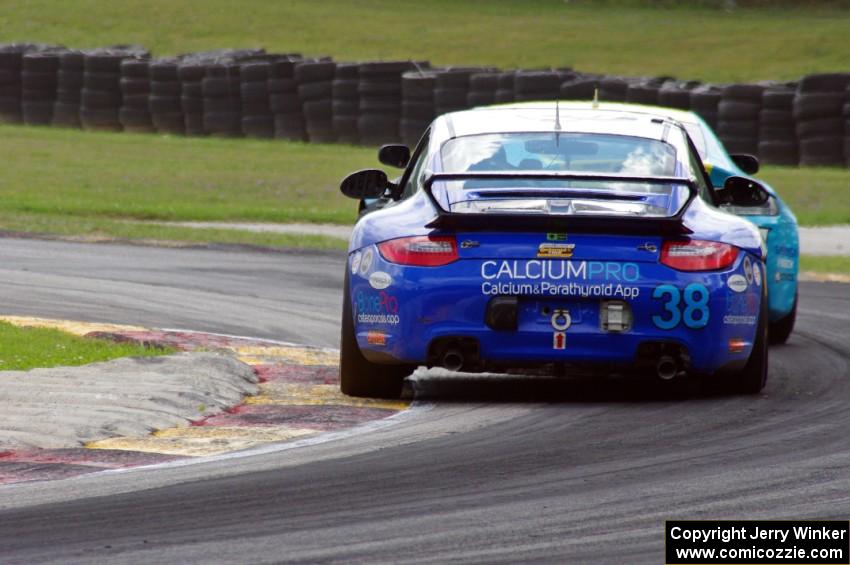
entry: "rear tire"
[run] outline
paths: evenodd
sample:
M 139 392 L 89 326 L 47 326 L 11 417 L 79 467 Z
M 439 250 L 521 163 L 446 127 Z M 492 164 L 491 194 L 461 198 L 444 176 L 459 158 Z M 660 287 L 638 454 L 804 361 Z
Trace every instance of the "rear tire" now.
M 344 287 L 344 296 L 341 326 L 340 369 L 340 388 L 343 393 L 350 396 L 392 399 L 400 398 L 404 378 L 411 373 L 412 367 L 405 365 L 389 365 L 372 363 L 363 356 L 357 343 L 349 288 L 349 274 L 346 268 Z
M 758 326 L 756 332 L 756 338 L 749 358 L 745 366 L 735 377 L 735 391 L 742 394 L 758 394 L 765 386 L 768 374 L 768 333 L 767 310 L 767 296 L 763 291 Z
M 793 330 L 795 323 L 798 297 L 795 293 L 795 297 L 791 312 L 781 319 L 769 324 L 769 340 L 771 344 L 785 344 Z

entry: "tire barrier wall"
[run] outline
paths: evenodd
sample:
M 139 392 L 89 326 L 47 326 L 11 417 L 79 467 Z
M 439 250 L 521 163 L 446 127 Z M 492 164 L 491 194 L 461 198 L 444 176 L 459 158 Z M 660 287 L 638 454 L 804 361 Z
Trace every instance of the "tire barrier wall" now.
M 0 46 L 0 122 L 179 135 L 267 138 L 374 145 L 400 141 L 413 146 L 433 119 L 443 113 L 490 104 L 554 99 L 616 101 L 680 108 L 698 113 L 716 132 L 731 153 L 752 153 L 767 163 L 787 165 L 850 166 L 850 73 L 813 74 L 791 83 L 770 82 L 718 85 L 676 80 L 672 77 L 628 77 L 583 73 L 568 68 L 501 71 L 491 67 L 432 67 L 425 61 L 336 62 L 329 58 L 305 58 L 298 54 L 267 53 L 264 49 L 222 50 L 188 54 L 170 58 L 154 58 L 142 47 L 121 45 L 86 51 L 71 50 L 61 46 L 21 43 Z

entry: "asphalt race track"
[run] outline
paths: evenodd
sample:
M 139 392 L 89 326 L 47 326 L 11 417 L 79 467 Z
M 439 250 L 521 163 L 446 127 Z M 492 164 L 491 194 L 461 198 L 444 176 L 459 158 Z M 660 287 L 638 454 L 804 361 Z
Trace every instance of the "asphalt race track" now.
M 787 346 L 771 349 L 770 380 L 764 394 L 756 398 L 701 394 L 687 383 L 671 387 L 620 382 L 437 380 L 420 385 L 428 400 L 385 425 L 347 437 L 294 449 L 261 451 L 248 457 L 225 457 L 198 464 L 85 476 L 70 480 L 0 487 L 0 562 L 282 562 L 361 561 L 365 562 L 530 561 L 625 563 L 662 562 L 664 519 L 848 518 L 850 511 L 850 285 L 807 283 L 802 285 L 798 329 Z M 342 256 L 175 249 L 3 240 L 0 255 L 2 312 L 213 331 L 336 346 L 342 269 Z

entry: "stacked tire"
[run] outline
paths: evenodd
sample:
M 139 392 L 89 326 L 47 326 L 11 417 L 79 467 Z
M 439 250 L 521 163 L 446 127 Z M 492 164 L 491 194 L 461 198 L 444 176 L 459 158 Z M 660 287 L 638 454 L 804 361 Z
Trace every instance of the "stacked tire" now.
M 182 107 L 182 83 L 179 77 L 179 62 L 175 59 L 159 59 L 151 62 L 149 67 L 150 79 L 150 87 L 149 106 L 152 122 L 157 131 L 161 133 L 181 135 L 185 135 L 185 120 Z
M 660 106 L 687 110 L 691 110 L 691 93 L 693 89 L 700 85 L 696 82 L 665 81 L 661 86 L 658 92 L 658 103 Z
M 294 74 L 295 67 L 299 60 L 290 57 L 286 57 L 271 62 L 269 70 L 269 77 L 268 85 L 270 108 L 274 115 L 275 133 L 276 138 L 298 141 L 306 141 L 306 126 Z
M 59 68 L 57 75 L 57 84 L 56 101 L 54 105 L 52 124 L 61 127 L 79 128 L 81 126 L 80 119 L 81 94 L 83 86 L 84 68 L 84 54 L 79 51 L 68 51 L 60 53 Z
M 516 71 L 514 78 L 514 100 L 517 102 L 543 100 L 555 100 L 560 98 L 561 89 L 561 85 L 566 79 L 571 78 L 558 71 Z
M 759 138 L 758 153 L 760 160 L 770 164 L 795 165 L 799 162 L 798 143 L 793 112 L 795 93 L 795 88 L 778 86 L 765 89 L 762 98 L 762 109 L 759 115 Z
M 238 137 L 242 135 L 241 124 L 241 89 L 240 68 L 238 63 L 231 61 L 212 63 L 206 67 L 205 77 L 202 81 L 202 88 L 204 115 L 203 123 L 205 131 L 210 135 L 218 137 Z
M 713 129 L 717 129 L 719 118 L 719 105 L 722 98 L 722 88 L 715 85 L 702 85 L 690 91 L 690 107 L 692 111 L 696 113 Z
M 7 123 L 19 123 L 23 122 L 22 109 L 22 76 L 23 58 L 25 54 L 46 51 L 58 51 L 64 49 L 58 46 L 23 43 L 0 45 L 0 122 Z
M 121 75 L 120 83 L 122 98 L 122 104 L 119 113 L 119 119 L 124 131 L 143 133 L 151 133 L 156 131 L 153 124 L 149 103 L 151 86 L 149 65 L 150 60 L 139 58 L 129 58 L 123 60 L 120 65 Z
M 630 103 L 650 105 L 659 105 L 659 92 L 664 83 L 650 79 L 651 80 L 633 82 L 628 85 L 625 98 L 625 101 Z
M 334 77 L 332 84 L 332 117 L 334 133 L 337 141 L 342 143 L 355 144 L 359 143 L 358 121 L 359 111 L 359 63 L 341 63 L 336 65 Z
M 128 55 L 122 51 L 102 50 L 86 52 L 84 59 L 84 75 L 83 79 L 84 87 L 81 93 L 81 101 L 80 118 L 83 128 L 88 129 L 115 131 L 121 131 L 122 127 L 119 117 L 120 109 L 122 105 L 121 81 L 121 63 Z
M 411 147 L 415 145 L 436 116 L 436 108 L 434 98 L 434 91 L 436 87 L 436 75 L 433 71 L 408 71 L 402 75 L 402 118 L 400 124 L 400 134 L 402 142 Z
M 437 72 L 434 94 L 435 106 L 438 115 L 467 109 L 471 107 L 469 102 L 470 80 L 473 75 L 488 72 L 494 72 L 496 69 L 491 69 L 472 67 L 450 67 Z
M 399 142 L 402 111 L 402 76 L 406 71 L 413 70 L 414 65 L 406 61 L 362 62 L 359 67 L 359 83 L 358 87 L 359 103 L 358 129 L 360 142 L 367 145 L 376 145 Z
M 493 72 L 483 72 L 470 75 L 469 82 L 469 88 L 467 96 L 467 107 L 485 106 L 496 103 L 496 95 L 499 85 L 500 74 Z
M 27 53 L 22 57 L 21 88 L 21 105 L 23 122 L 29 125 L 48 125 L 52 123 L 53 112 L 57 94 L 57 85 L 60 56 L 60 52 L 43 51 Z
M 844 132 L 844 150 L 845 164 L 850 168 L 850 86 L 846 88 L 845 104 L 843 108 Z
M 600 101 L 622 102 L 626 101 L 627 92 L 631 83 L 636 81 L 630 81 L 622 77 L 611 76 L 607 76 L 599 80 L 599 87 L 598 96 Z
M 584 75 L 566 80 L 560 84 L 560 99 L 567 100 L 592 100 L 601 78 L 593 75 Z
M 181 85 L 181 101 L 186 135 L 195 136 L 202 136 L 206 134 L 204 123 L 204 103 L 202 83 L 206 73 L 205 63 L 199 59 L 189 58 L 181 61 L 178 70 L 178 75 Z
M 242 64 L 240 69 L 241 85 L 242 121 L 242 131 L 246 137 L 259 138 L 274 138 L 275 132 L 274 115 L 271 110 L 269 99 L 268 85 L 270 65 L 269 61 L 250 61 Z
M 0 47 L 0 122 L 9 123 L 18 123 L 22 122 L 21 107 L 21 74 L 22 60 L 25 47 L 13 44 Z
M 515 101 L 515 71 L 507 71 L 505 72 L 498 73 L 498 84 L 495 96 L 495 103 L 510 103 Z
M 799 142 L 800 164 L 808 166 L 824 166 L 843 165 L 845 160 L 844 143 L 844 120 L 842 114 L 846 99 L 846 92 L 850 82 L 850 74 L 831 73 L 805 76 L 799 83 L 795 97 L 793 110 Z
M 336 62 L 325 60 L 305 61 L 295 65 L 294 77 L 298 88 L 298 94 L 302 107 L 308 140 L 312 142 L 322 142 L 329 143 L 335 140 L 333 124 L 332 95 L 332 85 L 335 73 Z
M 757 155 L 759 140 L 759 117 L 762 106 L 762 98 L 765 86 L 757 84 L 734 84 L 723 87 L 721 100 L 718 106 L 718 135 L 729 153 Z

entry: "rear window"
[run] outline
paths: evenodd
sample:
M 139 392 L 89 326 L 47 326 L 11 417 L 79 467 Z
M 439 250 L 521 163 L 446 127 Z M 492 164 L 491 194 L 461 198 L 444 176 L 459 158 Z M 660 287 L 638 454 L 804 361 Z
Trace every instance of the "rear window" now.
M 673 146 L 661 141 L 637 137 L 602 134 L 568 133 L 502 133 L 467 136 L 451 139 L 442 146 L 441 153 L 444 172 L 459 173 L 481 171 L 505 172 L 520 171 L 561 171 L 609 173 L 643 176 L 674 176 L 676 168 L 676 153 Z

